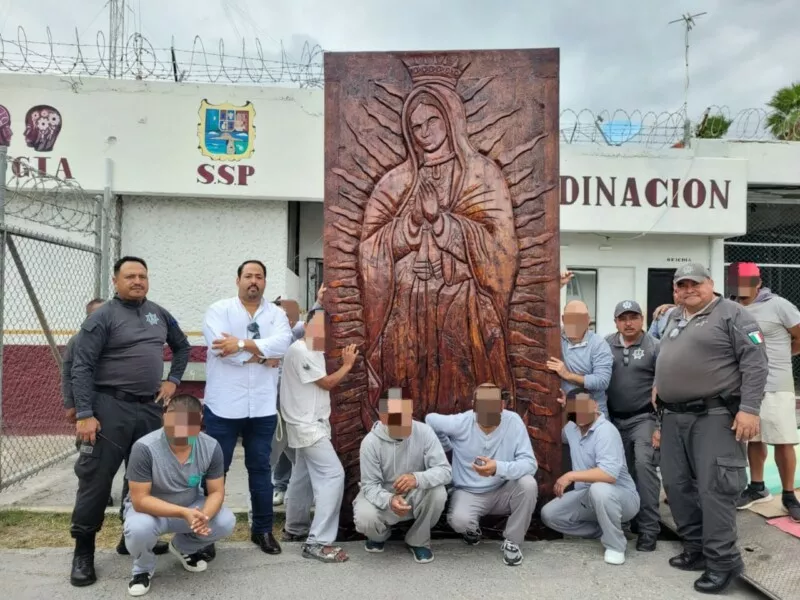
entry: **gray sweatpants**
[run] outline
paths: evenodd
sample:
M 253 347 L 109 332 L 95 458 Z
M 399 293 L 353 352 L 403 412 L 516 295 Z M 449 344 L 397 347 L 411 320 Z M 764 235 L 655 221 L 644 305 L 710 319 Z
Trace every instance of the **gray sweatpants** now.
M 156 558 L 153 549 L 160 536 L 166 533 L 176 533 L 172 541 L 176 549 L 185 554 L 193 554 L 213 543 L 229 536 L 233 533 L 236 523 L 236 518 L 232 511 L 224 506 L 219 511 L 209 522 L 210 534 L 206 536 L 199 536 L 193 533 L 189 525 L 184 519 L 159 517 L 137 512 L 129 502 L 124 509 L 124 536 L 127 549 L 134 560 L 132 574 L 148 573 L 152 576 L 155 570 Z M 201 508 L 204 502 L 200 499 L 193 507 Z
M 447 520 L 451 528 L 457 533 L 478 532 L 480 518 L 486 515 L 509 515 L 503 536 L 512 543 L 519 544 L 523 542 L 535 509 L 538 495 L 538 486 L 533 476 L 526 475 L 518 480 L 508 481 L 501 487 L 493 491 L 478 494 L 459 489 L 453 490 Z
M 622 523 L 634 518 L 639 510 L 639 499 L 638 494 L 608 483 L 593 483 L 588 487 L 567 492 L 562 497 L 553 499 L 542 508 L 541 513 L 542 522 L 551 529 L 565 535 L 586 538 L 599 538 L 605 548 L 624 553 L 628 544 L 622 529 Z
M 307 536 L 307 544 L 331 545 L 337 538 L 339 518 L 344 488 L 344 469 L 329 438 L 323 438 L 311 446 L 295 449 L 295 460 L 292 475 L 285 499 L 286 511 L 285 532 L 297 536 Z M 311 508 L 315 504 L 314 520 L 311 520 Z
M 628 469 L 634 479 L 640 498 L 640 509 L 636 518 L 640 534 L 648 534 L 657 536 L 660 531 L 660 513 L 659 508 L 661 484 L 657 470 L 660 452 L 652 447 L 652 436 L 657 427 L 657 421 L 655 415 L 649 414 L 643 414 L 624 420 L 614 420 L 614 424 L 620 432 L 623 443 Z
M 661 469 L 663 481 L 670 508 L 686 552 L 703 552 L 709 570 L 730 571 L 744 566 L 737 546 L 736 500 L 747 485 L 745 444 L 736 441 L 732 427 L 733 417 L 725 408 L 714 408 L 706 415 L 678 414 L 665 410 L 662 420 L 661 457 Z
M 406 497 L 406 502 L 412 506 L 411 512 L 405 517 L 400 517 L 389 508 L 385 510 L 379 509 L 373 504 L 360 492 L 353 502 L 355 530 L 364 535 L 370 540 L 380 542 L 386 541 L 391 536 L 391 527 L 401 521 L 414 520 L 405 537 L 405 541 L 409 546 L 420 547 L 430 547 L 431 529 L 438 521 L 444 509 L 447 499 L 447 493 L 444 485 L 426 490 L 414 489 Z

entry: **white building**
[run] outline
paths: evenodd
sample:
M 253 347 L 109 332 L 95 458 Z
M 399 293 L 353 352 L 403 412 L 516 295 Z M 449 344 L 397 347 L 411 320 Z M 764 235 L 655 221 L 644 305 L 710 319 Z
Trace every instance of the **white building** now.
M 212 301 L 234 293 L 235 268 L 245 259 L 257 258 L 268 264 L 268 297 L 295 297 L 304 305 L 309 304 L 321 279 L 322 260 L 324 107 L 322 91 L 221 85 L 203 85 L 95 79 L 72 81 L 54 76 L 0 75 L 0 103 L 10 114 L 13 135 L 8 153 L 41 169 L 76 179 L 88 193 L 101 193 L 106 185 L 123 201 L 121 253 L 143 256 L 151 268 L 151 297 L 169 308 L 198 344 L 203 312 Z M 742 143 L 696 139 L 689 149 L 651 150 L 638 146 L 561 145 L 561 265 L 578 273 L 568 293 L 582 296 L 589 305 L 598 330 L 605 333 L 612 326 L 613 305 L 622 298 L 633 298 L 650 309 L 670 299 L 671 270 L 687 259 L 708 264 L 718 282 L 724 281 L 724 239 L 747 233 L 749 187 L 800 186 L 800 143 Z M 42 105 L 59 124 L 51 132 L 52 151 L 30 131 L 26 137 L 26 116 Z M 24 169 L 24 162 L 9 168 Z

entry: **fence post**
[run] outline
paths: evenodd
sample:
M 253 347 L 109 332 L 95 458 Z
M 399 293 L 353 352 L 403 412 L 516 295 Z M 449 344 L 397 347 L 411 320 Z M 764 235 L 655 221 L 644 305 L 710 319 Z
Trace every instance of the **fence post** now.
M 110 158 L 106 158 L 105 169 L 105 183 L 103 195 L 101 212 L 102 216 L 102 239 L 100 240 L 101 260 L 100 265 L 99 282 L 101 293 L 97 297 L 107 298 L 110 292 L 109 276 L 111 268 L 110 260 L 111 256 L 111 248 L 110 239 L 112 227 L 112 194 L 111 190 L 112 172 L 113 164 Z
M 103 219 L 104 213 L 104 197 L 99 195 L 95 197 L 95 224 L 94 243 L 96 252 L 95 259 L 95 289 L 94 298 L 105 298 L 105 292 L 102 287 L 103 256 L 102 251 Z
M 3 445 L 3 413 L 2 409 L 3 405 L 3 350 L 5 341 L 4 328 L 5 284 L 5 262 L 6 240 L 5 212 L 6 190 L 7 155 L 8 149 L 6 146 L 0 146 L 0 464 L 2 464 Z M 3 481 L 4 474 L 0 468 L 0 486 Z

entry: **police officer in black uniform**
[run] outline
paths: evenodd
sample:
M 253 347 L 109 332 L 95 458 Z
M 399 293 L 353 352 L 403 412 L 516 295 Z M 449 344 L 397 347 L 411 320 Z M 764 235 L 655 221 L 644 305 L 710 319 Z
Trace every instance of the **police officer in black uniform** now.
M 188 363 L 190 346 L 185 335 L 169 312 L 146 298 L 149 287 L 147 266 L 144 260 L 134 257 L 123 257 L 114 264 L 115 296 L 87 318 L 73 347 L 72 388 L 76 413 L 76 430 L 81 446 L 75 470 L 79 483 L 72 519 L 71 533 L 76 542 L 70 581 L 75 586 L 87 586 L 97 581 L 94 566 L 95 535 L 102 527 L 105 509 L 114 477 L 123 462 L 128 459 L 133 443 L 144 435 L 161 427 L 163 403 L 174 394 Z M 163 350 L 166 342 L 174 354 L 168 379 L 162 383 L 163 367 Z

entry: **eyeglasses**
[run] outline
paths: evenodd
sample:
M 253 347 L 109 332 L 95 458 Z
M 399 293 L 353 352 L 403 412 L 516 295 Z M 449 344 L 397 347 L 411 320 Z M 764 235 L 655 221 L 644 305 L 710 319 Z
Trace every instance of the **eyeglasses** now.
M 629 361 L 630 351 L 628 348 L 624 348 L 622 353 L 623 355 L 623 365 L 627 367 L 629 365 Z
M 260 339 L 260 330 L 259 326 L 257 322 L 253 321 L 247 326 L 247 331 L 253 334 L 251 339 Z

